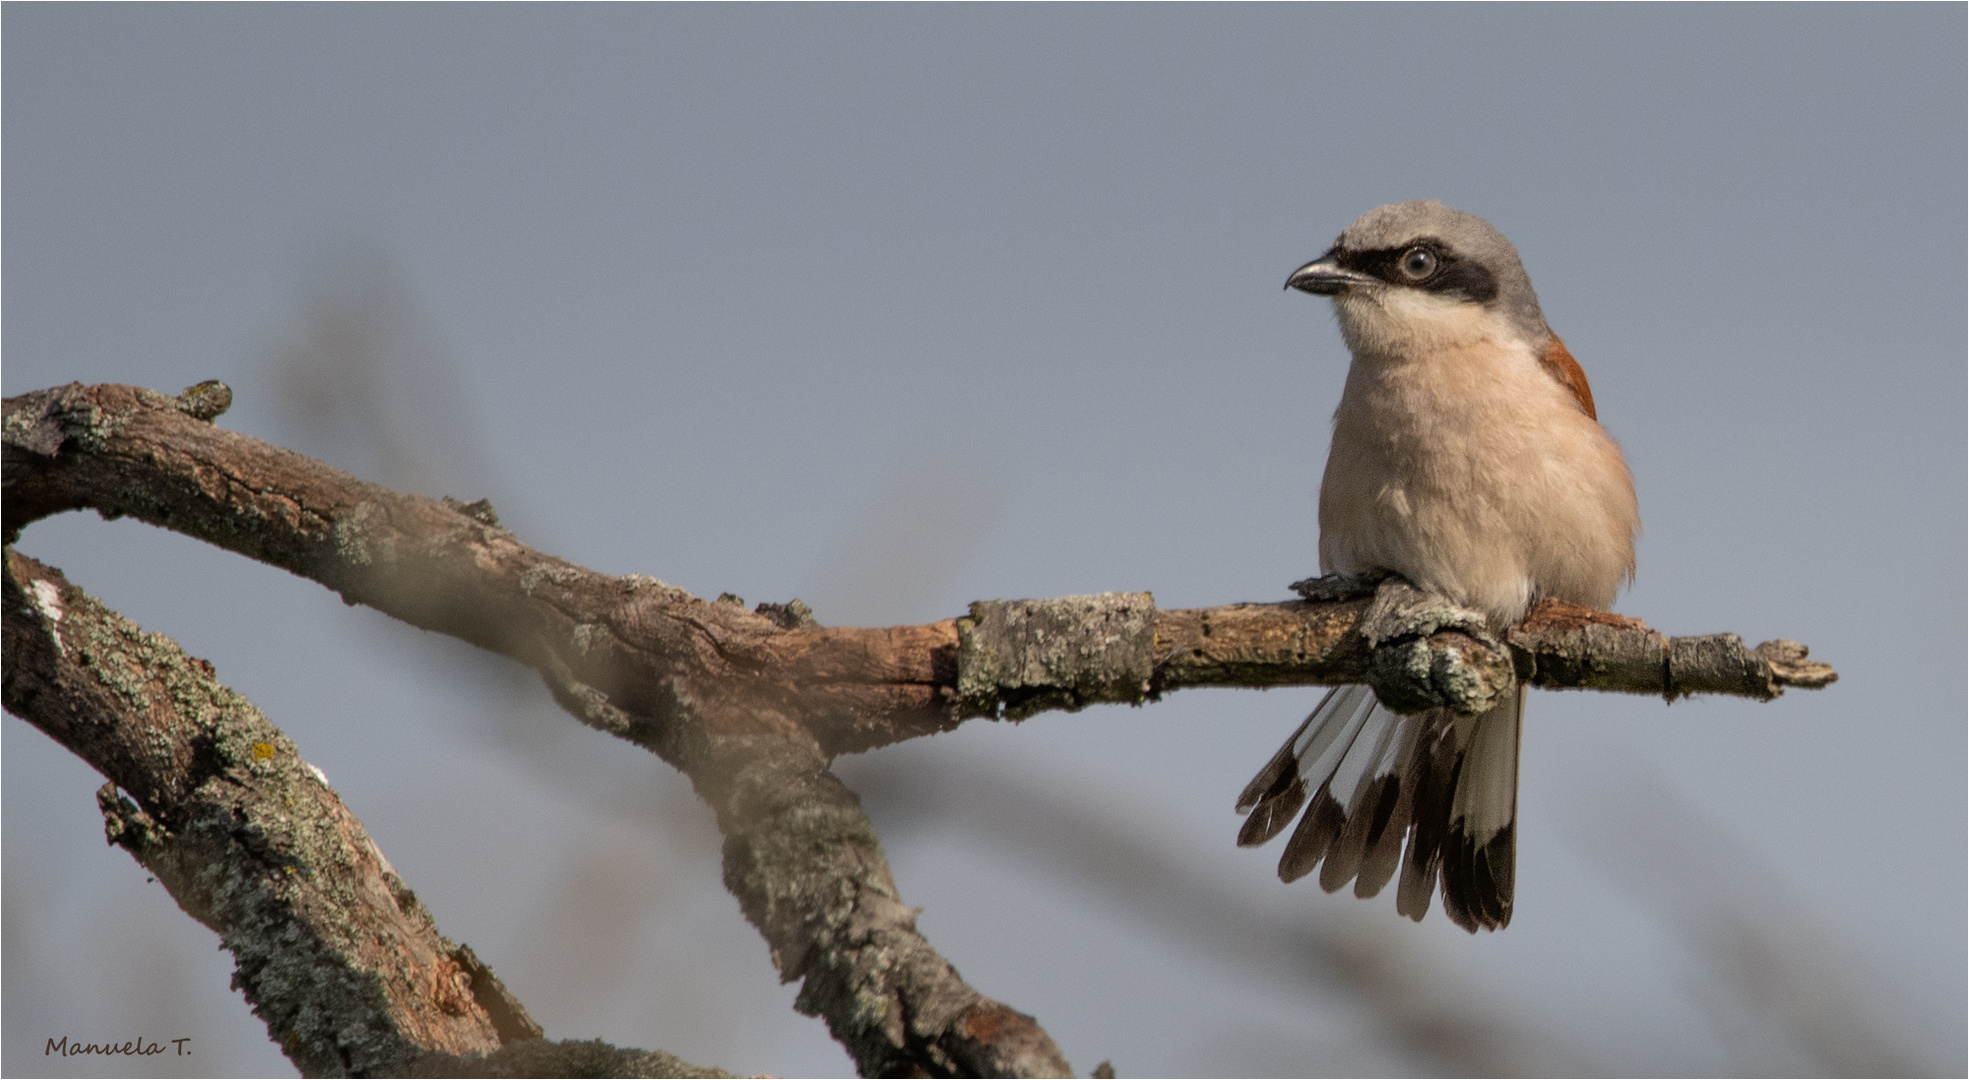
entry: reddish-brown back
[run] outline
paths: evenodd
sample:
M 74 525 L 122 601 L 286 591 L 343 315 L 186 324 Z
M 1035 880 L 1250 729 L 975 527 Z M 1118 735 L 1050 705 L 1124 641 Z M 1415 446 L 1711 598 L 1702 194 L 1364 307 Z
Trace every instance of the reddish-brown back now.
M 1541 363 L 1559 382 L 1569 390 L 1588 417 L 1597 420 L 1595 404 L 1585 373 L 1558 336 L 1553 335 L 1540 357 Z

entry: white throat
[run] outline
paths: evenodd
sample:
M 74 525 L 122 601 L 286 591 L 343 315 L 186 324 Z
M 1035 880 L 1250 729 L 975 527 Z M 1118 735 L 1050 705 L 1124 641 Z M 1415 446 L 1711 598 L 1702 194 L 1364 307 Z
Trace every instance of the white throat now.
M 1380 288 L 1369 290 L 1354 290 L 1334 298 L 1335 310 L 1344 339 L 1355 357 L 1394 359 L 1422 352 L 1456 350 L 1488 340 L 1501 345 L 1522 345 L 1521 337 L 1506 319 L 1482 305 L 1456 297 L 1407 288 Z

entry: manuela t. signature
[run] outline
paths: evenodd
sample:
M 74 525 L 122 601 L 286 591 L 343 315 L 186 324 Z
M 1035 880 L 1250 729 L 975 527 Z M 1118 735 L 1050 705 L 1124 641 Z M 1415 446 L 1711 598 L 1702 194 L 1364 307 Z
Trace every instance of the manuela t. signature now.
M 188 1037 L 157 1041 L 140 1038 L 123 1042 L 93 1043 L 65 1038 L 47 1038 L 44 1056 L 105 1055 L 147 1056 L 165 1053 L 165 1043 L 174 1044 L 177 1056 L 189 1056 L 190 1052 L 185 1045 L 192 1040 Z

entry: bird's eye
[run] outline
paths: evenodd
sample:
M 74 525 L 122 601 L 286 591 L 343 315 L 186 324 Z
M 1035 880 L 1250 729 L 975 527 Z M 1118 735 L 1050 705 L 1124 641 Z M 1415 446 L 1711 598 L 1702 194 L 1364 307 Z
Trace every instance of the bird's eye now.
M 1422 280 L 1431 275 L 1437 268 L 1437 258 L 1431 251 L 1420 247 L 1410 249 L 1401 258 L 1399 265 L 1402 274 L 1412 280 Z

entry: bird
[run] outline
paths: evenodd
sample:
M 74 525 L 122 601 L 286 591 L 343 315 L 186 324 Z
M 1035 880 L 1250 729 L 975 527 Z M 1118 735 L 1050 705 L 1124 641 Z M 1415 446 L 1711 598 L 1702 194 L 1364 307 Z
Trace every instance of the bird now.
M 1319 494 L 1319 559 L 1322 574 L 1395 573 L 1417 587 L 1479 612 L 1494 631 L 1515 625 L 1537 601 L 1552 599 L 1604 610 L 1633 575 L 1641 517 L 1623 451 L 1599 419 L 1587 377 L 1545 318 L 1516 248 L 1490 222 L 1432 199 L 1378 206 L 1348 225 L 1326 253 L 1291 272 L 1285 287 L 1330 299 L 1351 358 Z M 1368 685 L 1333 688 L 1239 797 L 1241 847 L 1262 844 L 1279 834 L 1305 806 L 1277 867 L 1287 883 L 1320 868 L 1319 883 L 1330 893 L 1352 881 L 1357 897 L 1375 897 L 1400 870 L 1396 910 L 1420 922 L 1429 909 L 1439 877 L 1445 914 L 1470 933 L 1508 926 L 1513 907 L 1518 757 L 1526 688 L 1480 716 L 1462 717 L 1442 708 L 1406 716 L 1385 708 Z

